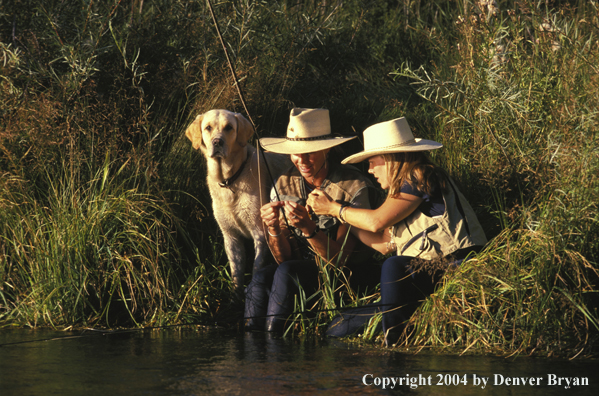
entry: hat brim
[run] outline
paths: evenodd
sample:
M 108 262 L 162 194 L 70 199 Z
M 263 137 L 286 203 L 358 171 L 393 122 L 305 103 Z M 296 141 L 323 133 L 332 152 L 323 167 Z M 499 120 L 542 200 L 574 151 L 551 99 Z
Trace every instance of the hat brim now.
M 341 161 L 342 164 L 357 163 L 378 155 L 405 152 L 429 151 L 441 148 L 444 146 L 440 143 L 430 140 L 416 138 L 415 143 L 408 145 L 403 145 L 394 147 L 380 148 L 369 150 L 367 150 L 357 153 L 346 158 Z
M 357 137 L 334 137 L 329 139 L 315 140 L 289 140 L 286 138 L 263 138 L 259 139 L 260 143 L 265 150 L 270 152 L 282 154 L 302 154 L 315 152 L 327 149 L 339 145 Z

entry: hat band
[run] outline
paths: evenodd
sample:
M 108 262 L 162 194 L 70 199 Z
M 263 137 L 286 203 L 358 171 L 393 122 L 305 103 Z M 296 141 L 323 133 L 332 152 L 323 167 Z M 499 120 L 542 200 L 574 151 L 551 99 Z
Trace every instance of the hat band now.
M 364 151 L 377 150 L 382 150 L 391 149 L 396 147 L 400 147 L 408 145 L 412 145 L 412 144 L 416 143 L 415 138 L 413 138 L 404 142 L 388 146 L 382 147 L 378 147 L 370 148 Z
M 307 141 L 324 140 L 334 138 L 329 134 L 325 135 L 324 135 L 312 137 L 298 138 L 294 138 L 286 137 L 286 140 L 293 141 Z

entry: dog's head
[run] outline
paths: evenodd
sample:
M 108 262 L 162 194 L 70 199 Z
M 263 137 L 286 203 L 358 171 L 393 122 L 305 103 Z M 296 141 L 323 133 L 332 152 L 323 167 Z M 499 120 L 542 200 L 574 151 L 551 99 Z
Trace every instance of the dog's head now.
M 254 130 L 251 124 L 243 115 L 226 110 L 211 110 L 203 114 L 198 115 L 194 121 L 186 130 L 186 135 L 191 141 L 194 149 L 200 149 L 206 156 L 211 158 L 216 157 L 226 158 L 239 147 L 245 147 Z

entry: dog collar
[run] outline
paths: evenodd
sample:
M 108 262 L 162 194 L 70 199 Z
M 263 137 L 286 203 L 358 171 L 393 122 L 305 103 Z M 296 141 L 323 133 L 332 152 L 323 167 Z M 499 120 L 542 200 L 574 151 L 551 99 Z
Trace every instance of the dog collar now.
M 240 175 L 248 162 L 249 162 L 251 155 L 248 153 L 246 160 L 244 162 L 233 176 L 223 181 L 218 183 L 220 187 L 224 188 L 228 188 Z

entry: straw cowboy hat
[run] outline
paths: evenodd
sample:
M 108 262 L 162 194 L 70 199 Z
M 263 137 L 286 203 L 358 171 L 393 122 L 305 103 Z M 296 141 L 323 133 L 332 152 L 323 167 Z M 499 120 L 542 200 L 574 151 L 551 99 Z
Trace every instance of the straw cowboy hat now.
M 285 154 L 301 154 L 310 153 L 327 149 L 341 144 L 356 137 L 338 137 L 331 134 L 329 115 L 328 109 L 317 109 L 293 108 L 290 114 L 290 118 L 287 130 L 287 136 L 284 138 L 263 138 L 259 140 L 265 150 L 276 153 Z
M 442 144 L 431 140 L 427 140 L 414 137 L 405 116 L 394 120 L 378 123 L 371 126 L 364 131 L 364 150 L 348 157 L 342 161 L 343 164 L 360 162 L 371 157 L 383 154 L 402 152 L 425 151 L 441 148 Z

